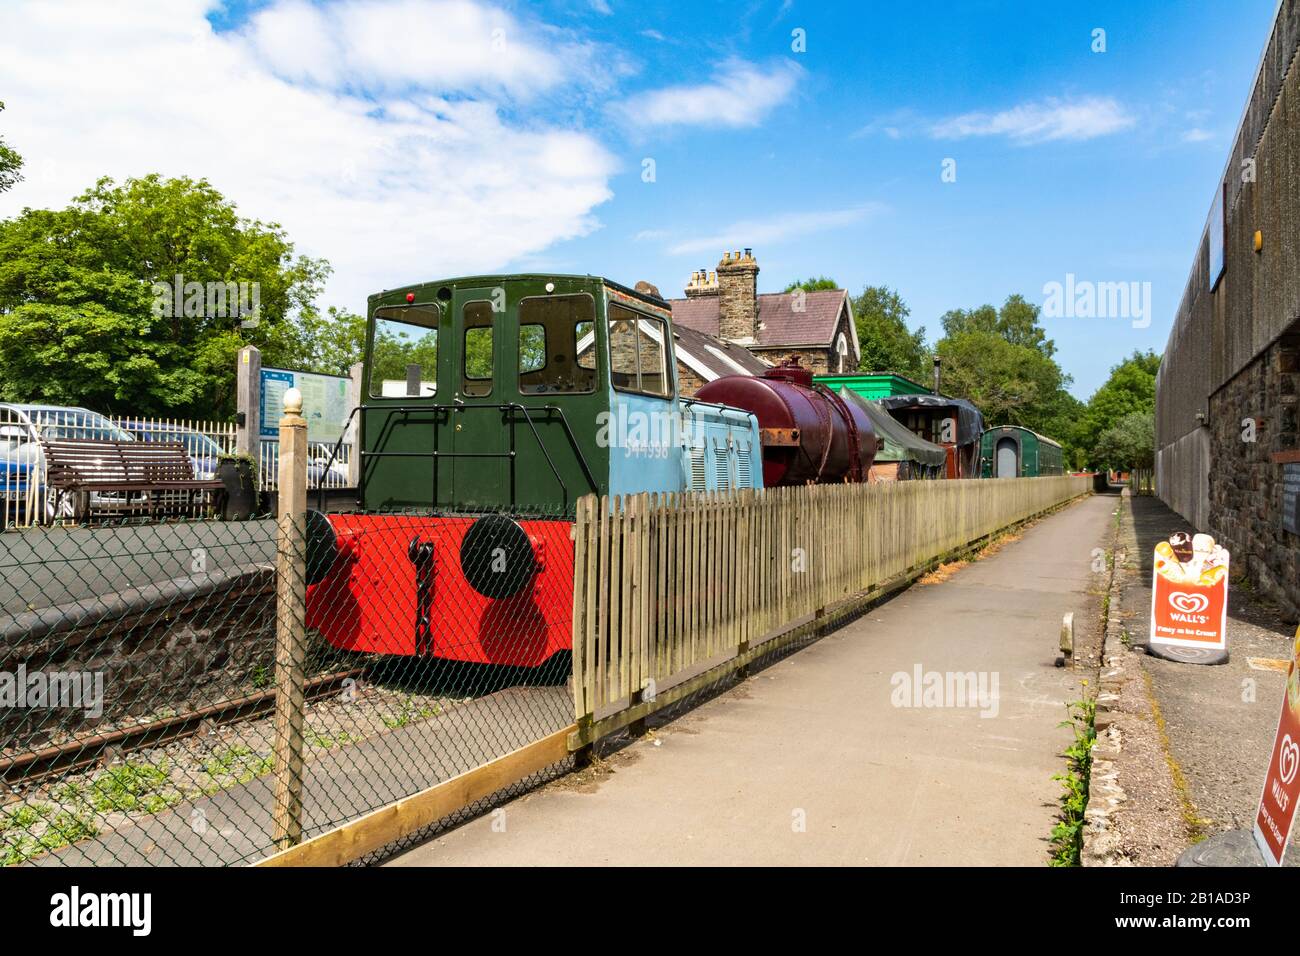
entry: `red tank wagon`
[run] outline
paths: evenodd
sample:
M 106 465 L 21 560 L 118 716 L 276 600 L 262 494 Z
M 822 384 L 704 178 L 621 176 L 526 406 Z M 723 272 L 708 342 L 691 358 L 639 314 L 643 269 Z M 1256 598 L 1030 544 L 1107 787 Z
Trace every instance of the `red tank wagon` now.
M 796 357 L 759 377 L 735 375 L 718 378 L 697 390 L 696 399 L 746 409 L 758 418 L 763 454 L 763 483 L 765 487 L 813 483 L 866 482 L 878 447 L 873 425 L 861 408 L 846 402 L 828 388 L 814 384 L 811 370 L 799 365 Z

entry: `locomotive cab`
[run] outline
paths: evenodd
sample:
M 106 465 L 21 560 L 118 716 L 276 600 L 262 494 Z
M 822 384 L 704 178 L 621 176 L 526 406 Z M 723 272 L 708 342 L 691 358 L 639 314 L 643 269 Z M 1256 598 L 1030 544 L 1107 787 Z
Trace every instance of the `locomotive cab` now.
M 535 665 L 570 645 L 573 546 L 568 533 L 579 497 L 756 486 L 761 479 L 747 463 L 758 447 L 757 423 L 742 410 L 684 404 L 678 397 L 670 311 L 661 298 L 595 277 L 520 275 L 446 280 L 389 291 L 370 298 L 360 428 L 362 514 L 317 516 L 309 522 L 309 619 L 336 647 L 381 653 L 427 655 L 460 660 Z M 692 479 L 706 459 L 712 466 L 698 484 Z

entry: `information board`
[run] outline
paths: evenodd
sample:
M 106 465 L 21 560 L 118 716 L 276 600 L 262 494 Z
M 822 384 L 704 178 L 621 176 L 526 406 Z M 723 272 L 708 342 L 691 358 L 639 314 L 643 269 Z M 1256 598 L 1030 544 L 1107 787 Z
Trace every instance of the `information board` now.
M 1294 534 L 1300 534 L 1300 462 L 1292 462 L 1283 464 L 1282 524 L 1284 529 Z
M 303 397 L 303 416 L 308 422 L 308 441 L 334 443 L 343 435 L 351 409 L 348 404 L 348 391 L 349 379 L 345 377 L 302 372 L 264 367 L 261 371 L 260 406 L 260 434 L 263 439 L 275 440 L 278 436 L 278 423 L 283 414 L 283 394 L 290 388 L 298 388 Z

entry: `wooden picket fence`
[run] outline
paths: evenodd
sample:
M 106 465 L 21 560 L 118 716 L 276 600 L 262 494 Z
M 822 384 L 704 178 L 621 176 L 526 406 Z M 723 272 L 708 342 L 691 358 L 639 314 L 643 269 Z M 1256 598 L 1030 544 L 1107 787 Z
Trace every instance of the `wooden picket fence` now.
M 865 485 L 834 485 L 687 494 L 644 494 L 619 498 L 587 496 L 579 501 L 576 514 L 573 657 L 575 711 L 581 735 L 574 743 L 590 742 L 620 723 L 619 710 L 639 719 L 654 709 L 661 690 L 732 659 L 741 666 L 756 648 L 811 617 L 1020 521 L 1092 490 L 1092 478 L 1064 476 L 1016 479 L 894 482 Z

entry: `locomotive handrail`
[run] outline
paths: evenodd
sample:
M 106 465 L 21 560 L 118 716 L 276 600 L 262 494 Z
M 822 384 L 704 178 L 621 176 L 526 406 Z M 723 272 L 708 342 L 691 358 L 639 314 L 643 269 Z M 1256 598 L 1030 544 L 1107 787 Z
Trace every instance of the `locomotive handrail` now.
M 538 410 L 557 413 L 578 459 L 580 465 L 593 491 L 598 492 L 599 487 L 586 461 L 581 449 L 562 409 L 553 405 L 547 405 Z M 500 406 L 502 410 L 518 410 L 524 412 L 524 417 L 557 479 L 567 493 L 567 486 L 553 462 L 529 414 L 530 409 L 517 402 Z
M 528 406 L 513 402 L 501 404 L 467 405 L 462 402 L 449 409 L 454 412 L 466 408 L 496 408 L 501 411 L 521 411 L 552 472 L 567 495 L 569 489 L 540 435 L 529 413 L 535 411 L 557 414 L 585 477 L 594 492 L 599 492 L 599 486 L 562 408 L 554 405 Z M 511 450 L 507 452 L 453 452 L 434 450 L 427 452 L 366 451 L 358 448 L 357 453 L 361 459 L 383 457 L 427 457 L 435 459 L 446 457 L 493 457 L 510 458 L 512 466 L 516 455 L 511 431 Z M 355 407 L 349 416 L 344 430 L 358 411 L 383 410 L 389 414 L 428 410 L 448 406 L 404 405 L 399 406 L 362 404 Z M 325 509 L 325 487 L 321 485 L 319 499 L 321 512 Z M 342 442 L 341 435 L 329 460 L 331 465 Z M 364 469 L 360 481 L 364 482 Z
M 318 500 L 319 510 L 323 513 L 326 507 L 325 503 L 327 487 L 324 482 L 331 469 L 354 417 L 364 406 L 358 405 L 353 408 L 346 420 L 342 431 L 334 446 L 323 470 L 319 476 L 317 490 L 319 491 Z M 359 434 L 356 441 L 359 445 Z

